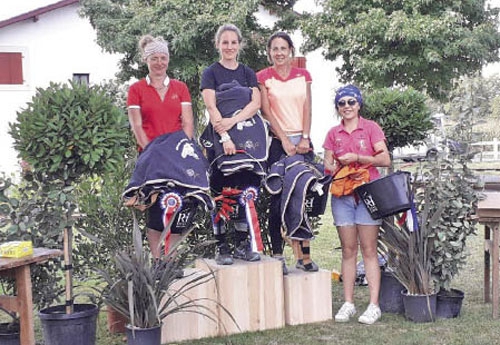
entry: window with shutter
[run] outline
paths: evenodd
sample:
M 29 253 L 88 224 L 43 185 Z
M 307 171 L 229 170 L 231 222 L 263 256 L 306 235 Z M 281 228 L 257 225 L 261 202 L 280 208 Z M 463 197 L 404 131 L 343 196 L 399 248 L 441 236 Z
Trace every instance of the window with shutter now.
M 24 80 L 23 77 L 23 57 L 21 52 L 0 52 L 0 84 L 9 85 L 22 85 Z

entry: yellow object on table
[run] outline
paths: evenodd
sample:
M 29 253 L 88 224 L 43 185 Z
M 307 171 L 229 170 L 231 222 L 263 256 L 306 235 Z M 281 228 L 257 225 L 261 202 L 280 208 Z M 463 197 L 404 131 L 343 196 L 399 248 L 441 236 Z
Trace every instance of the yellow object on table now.
M 31 241 L 10 241 L 0 245 L 0 257 L 20 258 L 26 256 L 33 254 L 33 246 Z

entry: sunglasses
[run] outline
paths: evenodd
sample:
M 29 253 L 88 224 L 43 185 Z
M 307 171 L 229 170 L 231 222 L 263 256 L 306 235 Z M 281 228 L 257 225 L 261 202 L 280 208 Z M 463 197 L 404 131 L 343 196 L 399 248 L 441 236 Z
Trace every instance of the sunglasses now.
M 345 107 L 346 105 L 353 106 L 358 102 L 354 99 L 350 99 L 348 100 L 340 100 L 337 104 L 338 107 Z

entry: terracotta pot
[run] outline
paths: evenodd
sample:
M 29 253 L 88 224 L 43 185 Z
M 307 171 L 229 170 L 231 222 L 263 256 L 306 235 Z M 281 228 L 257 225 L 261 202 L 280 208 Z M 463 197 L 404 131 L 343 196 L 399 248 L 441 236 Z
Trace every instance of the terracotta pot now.
M 125 333 L 126 331 L 126 326 L 128 322 L 128 319 L 113 308 L 109 306 L 107 306 L 107 317 L 108 331 L 113 334 L 120 333 Z

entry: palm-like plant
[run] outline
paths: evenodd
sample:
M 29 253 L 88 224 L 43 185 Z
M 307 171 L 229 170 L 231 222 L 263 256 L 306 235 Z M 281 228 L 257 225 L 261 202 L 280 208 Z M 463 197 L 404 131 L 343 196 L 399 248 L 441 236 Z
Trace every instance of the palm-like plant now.
M 382 233 L 379 240 L 381 250 L 386 254 L 388 266 L 397 280 L 404 286 L 409 294 L 416 295 L 425 295 L 432 294 L 435 290 L 432 278 L 432 254 L 434 237 L 433 230 L 438 224 L 444 209 L 442 205 L 434 205 L 431 199 L 431 189 L 425 188 L 418 190 L 414 185 L 412 193 L 415 197 L 413 219 L 406 214 L 397 215 L 393 218 L 385 218 L 382 227 Z
M 202 315 L 217 323 L 217 308 L 210 308 L 208 304 L 212 303 L 217 307 L 227 312 L 228 311 L 215 300 L 208 298 L 191 298 L 187 296 L 188 292 L 210 281 L 215 278 L 213 271 L 190 273 L 181 280 L 178 279 L 178 272 L 189 264 L 191 256 L 187 248 L 178 247 L 165 257 L 162 261 L 162 265 L 155 265 L 149 252 L 144 250 L 140 231 L 136 221 L 134 222 L 133 237 L 133 247 L 117 253 L 115 257 L 115 267 L 107 271 L 100 271 L 106 284 L 102 295 L 104 302 L 129 319 L 132 328 L 150 328 L 161 325 L 163 319 L 172 314 L 179 312 L 192 312 Z
M 458 273 L 459 269 L 465 262 L 465 242 L 467 237 L 474 233 L 475 224 L 472 218 L 478 199 L 473 187 L 476 180 L 463 161 L 451 160 L 440 160 L 425 168 L 425 172 L 419 174 L 414 178 L 413 191 L 415 202 L 415 225 L 399 216 L 385 219 L 382 228 L 382 233 L 380 238 L 381 250 L 386 253 L 388 265 L 396 278 L 403 284 L 410 294 L 428 294 L 443 289 L 449 290 L 451 279 Z

